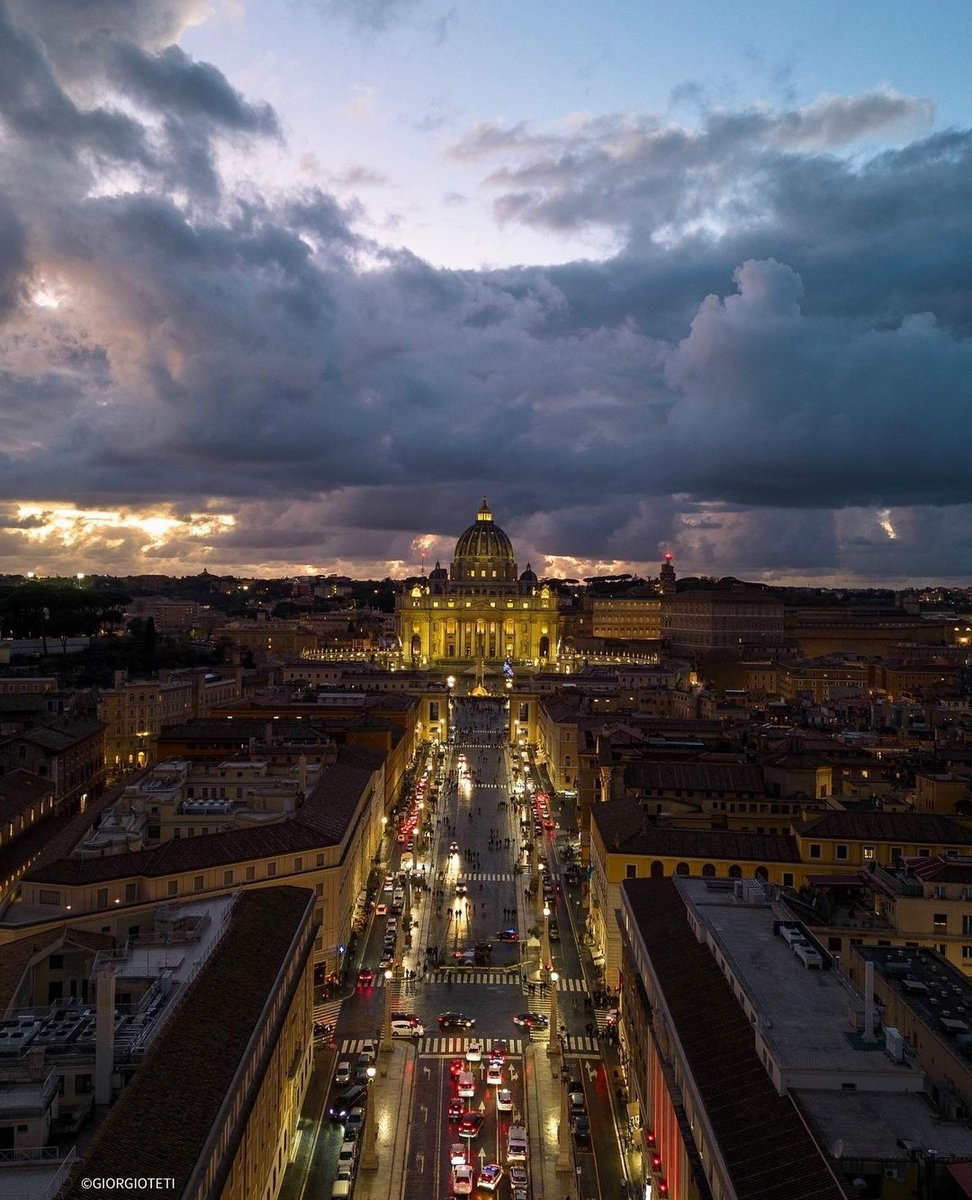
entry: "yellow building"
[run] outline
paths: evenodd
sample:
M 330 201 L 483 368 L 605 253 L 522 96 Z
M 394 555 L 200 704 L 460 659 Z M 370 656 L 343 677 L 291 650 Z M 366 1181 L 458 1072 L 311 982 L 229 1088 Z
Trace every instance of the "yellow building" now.
M 404 662 L 411 666 L 448 668 L 477 663 L 497 665 L 504 662 L 549 665 L 557 660 L 560 630 L 560 619 L 557 598 L 546 585 L 541 585 L 530 566 L 520 575 L 509 536 L 494 522 L 485 497 L 474 522 L 458 539 L 452 563 L 448 571 L 438 563 L 427 579 L 399 598 L 399 628 Z

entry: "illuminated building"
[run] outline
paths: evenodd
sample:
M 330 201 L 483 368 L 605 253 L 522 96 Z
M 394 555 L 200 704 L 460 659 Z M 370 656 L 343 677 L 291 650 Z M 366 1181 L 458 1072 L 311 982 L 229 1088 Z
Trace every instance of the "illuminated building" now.
M 505 661 L 546 665 L 557 660 L 560 624 L 557 598 L 546 585 L 541 585 L 529 565 L 519 574 L 510 538 L 494 521 L 485 497 L 474 521 L 459 537 L 449 571 L 438 564 L 428 577 L 399 599 L 400 636 L 405 663 L 414 666 L 448 667 L 474 663 L 499 664 Z

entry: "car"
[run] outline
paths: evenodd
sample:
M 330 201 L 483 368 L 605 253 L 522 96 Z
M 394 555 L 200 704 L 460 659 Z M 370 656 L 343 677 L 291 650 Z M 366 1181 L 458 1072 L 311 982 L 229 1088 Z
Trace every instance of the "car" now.
M 332 1119 L 338 1121 L 344 1121 L 350 1111 L 357 1105 L 364 1102 L 367 1094 L 367 1088 L 362 1085 L 354 1085 L 336 1097 L 328 1107 L 327 1112 Z
M 459 855 L 459 844 L 455 841 L 451 841 L 449 849 L 449 855 Z
M 344 1123 L 345 1127 L 345 1140 L 356 1140 L 364 1126 L 365 1111 L 363 1106 L 357 1106 L 348 1113 Z
M 572 1116 L 586 1115 L 586 1102 L 584 1092 L 569 1092 L 568 1097 L 569 1111 Z
M 496 1098 L 496 1106 L 498 1111 L 505 1112 L 511 1112 L 513 1108 L 512 1094 L 510 1088 L 501 1088 L 497 1091 Z
M 502 1178 L 503 1173 L 503 1169 L 500 1165 L 490 1163 L 483 1166 L 480 1171 L 477 1187 L 486 1189 L 490 1191 L 495 1191 Z
M 383 887 L 383 891 L 390 892 L 394 890 L 394 880 L 392 875 L 388 874 L 384 876 Z
M 518 942 L 519 938 L 518 931 L 512 927 L 496 932 L 495 936 L 496 940 L 503 942 L 512 943 Z
M 489 1055 L 490 1058 L 504 1062 L 509 1053 L 509 1044 L 505 1039 L 492 1042 Z
M 464 880 L 456 880 L 455 893 L 457 897 L 463 897 L 467 895 L 468 891 L 468 886 Z
M 511 1163 L 509 1168 L 511 1183 L 513 1187 L 528 1187 L 528 1182 L 527 1169 L 520 1163 Z
M 368 1067 L 363 1065 L 359 1065 L 355 1072 L 354 1081 L 354 1085 L 367 1087 L 371 1083 L 371 1078 L 368 1074 Z
M 374 978 L 374 971 L 370 968 L 361 968 L 358 973 L 358 985 L 364 987 L 369 987 L 373 984 Z
M 494 1085 L 498 1086 L 503 1084 L 503 1062 L 496 1060 L 491 1060 L 488 1065 L 487 1069 L 486 1080 L 487 1085 Z
M 460 1121 L 458 1131 L 460 1137 L 468 1138 L 472 1139 L 478 1137 L 484 1120 L 484 1116 L 477 1112 L 465 1112 Z
M 438 1021 L 440 1028 L 460 1028 L 471 1029 L 475 1024 L 475 1018 L 460 1012 L 449 1011 L 439 1014 Z
M 482 1060 L 483 1050 L 483 1042 L 479 1039 L 471 1039 L 467 1047 L 465 1053 L 465 1057 L 468 1062 L 478 1062 Z
M 468 1165 L 468 1146 L 462 1142 L 452 1143 L 450 1150 L 450 1166 L 463 1165 Z
M 375 916 L 385 916 L 388 912 L 388 906 L 384 902 L 376 904 L 375 909 Z
M 337 1065 L 334 1078 L 334 1083 L 340 1087 L 346 1087 L 350 1084 L 352 1075 L 351 1062 L 348 1060 L 341 1060 Z
M 559 924 L 556 919 L 551 918 L 548 925 L 548 935 L 551 941 L 560 941 L 561 934 L 560 936 Z
M 450 1123 L 461 1120 L 465 1110 L 464 1102 L 459 1098 L 453 1098 L 448 1101 L 447 1108 L 447 1121 Z
M 529 1012 L 515 1014 L 512 1019 L 516 1025 L 530 1029 L 537 1028 L 543 1029 L 548 1027 L 549 1023 L 549 1018 L 544 1014 Z
M 449 1075 L 454 1079 L 467 1069 L 465 1060 L 462 1058 L 453 1058 L 449 1064 Z
M 394 955 L 391 953 L 384 953 L 379 962 L 379 969 L 383 970 L 391 968 L 394 966 Z
M 365 1040 L 362 1045 L 358 1055 L 358 1064 L 366 1066 L 373 1065 L 376 1059 L 377 1051 L 377 1047 L 375 1042 L 371 1040 Z
M 589 1145 L 591 1138 L 590 1121 L 586 1115 L 578 1115 L 573 1117 L 571 1123 L 574 1136 L 578 1144 Z
M 473 1169 L 467 1165 L 457 1165 L 452 1168 L 452 1190 L 455 1195 L 467 1195 L 472 1193 L 474 1176 Z
M 338 1167 L 352 1167 L 357 1155 L 357 1143 L 354 1141 L 345 1141 L 341 1144 L 338 1156 Z

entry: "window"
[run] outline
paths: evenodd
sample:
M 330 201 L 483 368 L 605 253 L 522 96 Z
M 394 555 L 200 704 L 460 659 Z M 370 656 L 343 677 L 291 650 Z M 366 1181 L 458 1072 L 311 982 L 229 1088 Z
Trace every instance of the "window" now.
M 293 873 L 301 872 L 303 869 L 303 862 L 302 857 L 296 857 L 293 861 Z
M 267 864 L 266 873 L 268 878 L 275 877 L 277 870 L 277 866 L 275 862 L 271 862 Z
M 829 951 L 839 953 L 841 949 L 842 939 L 838 936 L 828 936 L 828 943 L 827 947 Z
M 136 901 L 137 897 L 137 882 L 127 882 L 125 888 L 125 899 L 126 903 L 132 903 Z
M 98 888 L 96 895 L 96 908 L 106 908 L 108 905 L 108 888 Z
M 947 932 L 947 914 L 943 913 L 935 913 L 933 916 L 933 930 L 936 932 Z
M 972 936 L 972 915 L 967 914 L 962 917 L 962 932 L 963 936 Z
M 875 856 L 875 851 L 873 846 L 863 846 L 863 859 L 866 861 L 873 861 Z
M 791 872 L 783 872 L 782 877 L 782 882 L 783 886 L 792 888 L 794 885 L 794 874 Z
M 75 1076 L 75 1093 L 78 1094 L 90 1093 L 93 1089 L 93 1075 L 89 1073 L 79 1074 Z
M 167 893 L 169 897 L 174 897 L 178 895 L 179 887 L 178 879 L 168 880 Z
M 962 960 L 972 960 L 972 945 L 964 944 L 962 947 Z
M 200 875 L 193 878 L 193 890 L 197 892 L 204 890 L 204 876 Z
M 255 868 L 252 864 L 245 867 L 245 881 L 253 881 L 255 878 Z
M 59 970 L 63 968 L 63 955 L 59 954 L 55 955 L 53 954 L 49 956 L 49 968 L 52 970 Z
M 39 893 L 39 901 L 41 904 L 56 905 L 60 905 L 61 899 L 59 891 L 42 889 Z
M 944 885 L 935 885 L 932 890 L 933 898 L 938 899 L 947 899 L 947 891 Z
M 224 886 L 228 886 L 234 884 L 234 872 L 231 868 L 230 870 L 225 870 L 223 876 L 223 882 Z
M 848 860 L 848 845 L 837 844 L 835 854 L 837 860 Z
M 638 877 L 637 864 L 626 864 L 625 872 L 625 877 L 628 879 L 635 879 Z
M 892 864 L 903 857 L 903 849 L 900 847 L 891 847 L 890 852 Z
M 809 857 L 812 859 L 821 859 L 821 845 L 815 843 L 809 845 Z

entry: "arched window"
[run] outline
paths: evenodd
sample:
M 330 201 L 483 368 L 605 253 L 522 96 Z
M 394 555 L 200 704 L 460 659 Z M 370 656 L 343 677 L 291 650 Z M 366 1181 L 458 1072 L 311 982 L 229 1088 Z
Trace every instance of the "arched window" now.
M 742 871 L 740 866 L 736 864 L 733 864 L 729 866 L 728 875 L 730 879 L 742 879 Z
M 690 870 L 688 864 L 684 862 L 680 862 L 676 868 L 676 874 L 682 876 L 690 876 Z
M 545 636 L 542 636 L 539 641 L 538 650 L 538 656 L 541 658 L 549 658 L 549 637 Z
M 755 876 L 756 878 L 766 882 L 768 881 L 768 870 L 763 866 L 756 867 Z
M 716 876 L 716 869 L 714 865 L 710 863 L 707 863 L 703 865 L 701 873 L 704 878 L 710 878 Z
M 664 877 L 664 864 L 660 861 L 656 860 L 651 863 L 650 872 L 650 876 L 653 878 Z

